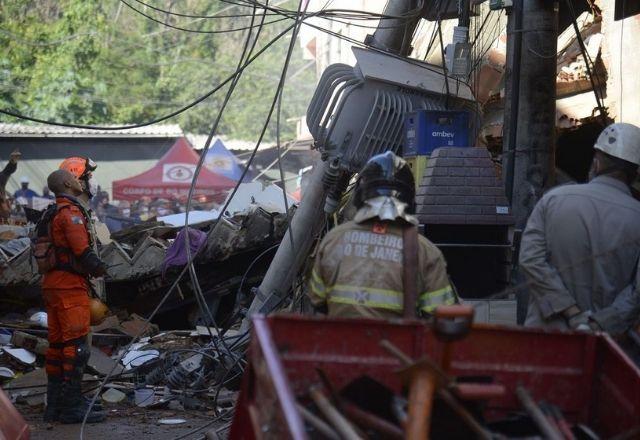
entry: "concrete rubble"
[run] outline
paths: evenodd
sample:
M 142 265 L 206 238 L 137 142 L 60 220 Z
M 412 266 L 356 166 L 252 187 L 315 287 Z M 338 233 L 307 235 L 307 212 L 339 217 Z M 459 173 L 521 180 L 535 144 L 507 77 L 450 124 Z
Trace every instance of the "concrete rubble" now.
M 219 348 L 238 339 L 238 333 L 235 329 L 220 330 L 200 315 L 190 279 L 184 277 L 152 324 L 145 320 L 183 268 L 183 264 L 170 265 L 168 252 L 183 227 L 161 222 L 148 222 L 112 234 L 108 243 L 101 247 L 101 255 L 109 267 L 109 276 L 105 278 L 106 294 L 104 299 L 110 311 L 100 324 L 92 327 L 91 354 L 85 377 L 86 396 L 90 398 L 99 390 L 98 398 L 111 414 L 135 414 L 136 409 L 157 411 L 159 425 L 182 425 L 195 415 L 230 417 L 242 368 L 241 354 Z M 45 355 L 47 348 L 47 317 L 39 288 L 40 276 L 35 276 L 29 243 L 29 227 L 17 229 L 13 228 L 0 233 L 0 286 L 5 293 L 0 299 L 0 385 L 21 413 L 42 413 L 46 392 Z M 260 281 L 272 255 L 268 250 L 278 243 L 286 230 L 288 212 L 274 204 L 263 206 L 252 197 L 246 209 L 221 218 L 214 232 L 215 219 L 189 225 L 204 238 L 194 262 L 199 284 L 218 321 L 226 323 L 237 308 L 245 294 Z M 258 255 L 260 260 L 248 275 L 244 271 Z M 97 387 L 106 379 L 104 387 Z

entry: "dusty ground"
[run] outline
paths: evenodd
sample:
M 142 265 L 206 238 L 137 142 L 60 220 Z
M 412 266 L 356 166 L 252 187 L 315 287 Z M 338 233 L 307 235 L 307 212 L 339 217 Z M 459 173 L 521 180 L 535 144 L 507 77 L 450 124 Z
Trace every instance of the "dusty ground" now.
M 123 406 L 108 406 L 108 419 L 103 423 L 98 424 L 86 425 L 84 432 L 84 439 L 90 440 L 109 439 L 151 439 L 158 440 L 173 439 L 202 426 L 213 420 L 215 416 L 206 412 L 192 411 L 144 410 Z M 18 409 L 29 424 L 31 429 L 31 440 L 56 440 L 79 439 L 80 425 L 47 424 L 42 421 L 42 410 L 18 407 Z M 164 418 L 184 418 L 187 422 L 179 425 L 162 425 L 157 422 Z M 190 439 L 201 439 L 207 430 L 220 425 L 219 423 L 210 426 L 186 438 Z

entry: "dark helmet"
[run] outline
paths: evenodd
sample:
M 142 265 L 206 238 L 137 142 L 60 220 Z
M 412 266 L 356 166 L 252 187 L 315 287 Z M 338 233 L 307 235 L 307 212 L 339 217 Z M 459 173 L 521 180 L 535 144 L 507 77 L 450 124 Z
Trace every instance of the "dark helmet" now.
M 407 212 L 411 214 L 415 213 L 415 187 L 414 178 L 410 167 L 407 162 L 390 151 L 371 157 L 360 172 L 355 189 L 354 202 L 355 206 L 359 209 L 364 205 L 365 201 L 380 196 L 391 196 L 408 205 Z

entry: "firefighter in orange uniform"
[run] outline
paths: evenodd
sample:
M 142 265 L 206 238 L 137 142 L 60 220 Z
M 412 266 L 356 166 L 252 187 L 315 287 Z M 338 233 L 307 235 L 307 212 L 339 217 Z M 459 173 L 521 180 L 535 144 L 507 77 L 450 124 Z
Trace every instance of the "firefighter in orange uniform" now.
M 94 251 L 93 244 L 94 239 L 90 233 L 90 216 L 79 199 L 84 192 L 83 186 L 77 178 L 68 171 L 61 169 L 53 172 L 48 178 L 47 183 L 56 196 L 56 209 L 47 225 L 53 259 L 50 270 L 44 274 L 42 285 L 44 299 L 47 307 L 49 332 L 49 348 L 46 354 L 46 370 L 48 379 L 46 421 L 59 421 L 63 423 L 80 423 L 88 409 L 88 401 L 83 398 L 81 391 L 82 376 L 90 355 L 90 349 L 87 339 L 90 329 L 89 278 L 104 275 L 107 268 Z M 98 422 L 105 420 L 105 413 L 94 407 L 88 413 L 88 422 Z

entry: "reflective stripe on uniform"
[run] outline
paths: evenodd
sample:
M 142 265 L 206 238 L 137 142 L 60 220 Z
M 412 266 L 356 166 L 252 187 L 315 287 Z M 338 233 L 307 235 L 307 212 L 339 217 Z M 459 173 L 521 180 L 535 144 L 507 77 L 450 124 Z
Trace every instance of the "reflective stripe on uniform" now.
M 312 290 L 314 294 L 321 298 L 326 298 L 326 288 L 322 280 L 313 268 L 311 278 L 309 283 Z
M 357 305 L 375 308 L 379 308 L 397 311 L 401 311 L 403 303 L 403 293 L 398 291 L 357 286 L 340 285 L 336 285 L 330 288 L 328 302 L 344 304 Z
M 422 293 L 419 298 L 419 306 L 421 310 L 427 313 L 431 313 L 437 306 L 444 305 L 450 305 L 455 304 L 456 300 L 450 284 L 445 287 L 434 291 Z

